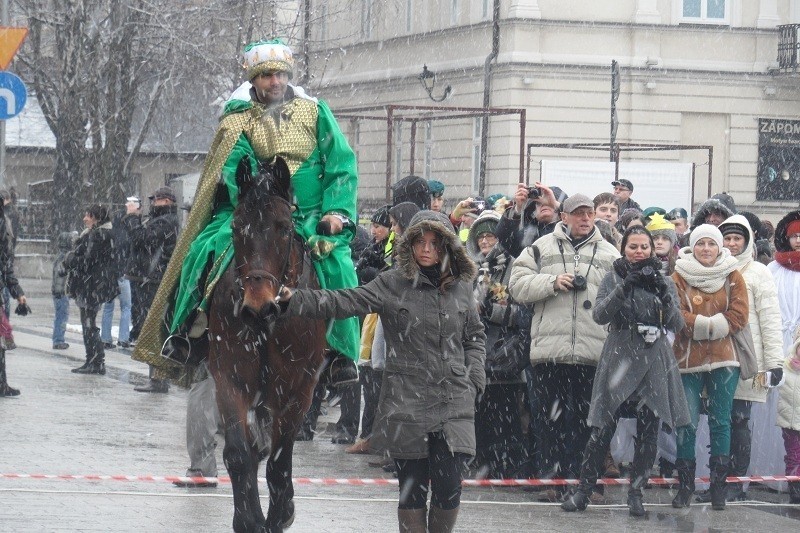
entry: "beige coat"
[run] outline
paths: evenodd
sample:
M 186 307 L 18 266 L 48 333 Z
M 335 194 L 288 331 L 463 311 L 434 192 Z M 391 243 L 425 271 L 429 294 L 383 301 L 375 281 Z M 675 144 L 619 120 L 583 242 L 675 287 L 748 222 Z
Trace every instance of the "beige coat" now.
M 531 344 L 530 355 L 532 364 L 549 363 L 583 364 L 597 366 L 607 334 L 605 327 L 593 321 L 592 312 L 598 289 L 605 275 L 612 270 L 614 260 L 620 256 L 616 248 L 604 240 L 597 228 L 587 242 L 579 247 L 577 270 L 574 259 L 576 252 L 568 237 L 566 227 L 563 222 L 559 222 L 552 233 L 541 237 L 523 251 L 513 264 L 509 286 L 512 297 L 519 303 L 531 303 L 535 305 L 531 329 Z M 566 272 L 571 274 L 576 271 L 587 278 L 587 290 L 563 292 L 554 290 L 554 282 L 557 276 Z
M 787 363 L 783 365 L 785 382 L 778 388 L 779 396 L 777 408 L 777 419 L 776 424 L 780 427 L 800 431 L 800 372 L 793 371 L 787 359 Z M 800 346 L 800 329 L 797 330 L 799 334 L 795 336 L 795 341 L 787 357 L 792 358 Z

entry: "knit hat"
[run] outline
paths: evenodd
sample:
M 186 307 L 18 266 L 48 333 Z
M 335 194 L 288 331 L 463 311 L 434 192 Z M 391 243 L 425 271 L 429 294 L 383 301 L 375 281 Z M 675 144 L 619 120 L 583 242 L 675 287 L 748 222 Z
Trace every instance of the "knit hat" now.
M 264 40 L 248 44 L 244 50 L 244 61 L 243 66 L 247 72 L 247 78 L 250 80 L 263 73 L 270 72 L 287 72 L 291 79 L 295 63 L 291 49 L 280 39 L 273 39 L 271 40 Z
M 401 203 L 406 202 L 414 203 L 419 209 L 426 210 L 430 208 L 430 202 L 431 196 L 427 181 L 421 177 L 410 175 L 401 179 L 392 186 L 393 200 L 393 205 L 397 206 Z
M 690 246 L 692 249 L 701 238 L 709 238 L 713 240 L 722 251 L 723 245 L 723 238 L 722 234 L 718 228 L 711 224 L 702 224 L 690 232 Z
M 493 209 L 498 200 L 505 198 L 506 197 L 502 194 L 498 193 L 491 195 L 487 197 L 487 208 Z
M 403 230 L 407 228 L 413 217 L 416 213 L 420 211 L 419 207 L 415 204 L 410 202 L 402 202 L 389 209 L 389 213 Z
M 790 222 L 787 226 L 786 236 L 791 236 L 800 233 L 800 220 L 797 220 Z
M 727 221 L 722 224 L 720 224 L 719 229 L 722 233 L 723 237 L 730 234 L 734 234 L 741 235 L 745 240 L 745 250 L 749 244 L 750 238 L 750 230 L 743 225 L 735 222 L 727 222 Z
M 646 228 L 654 238 L 659 235 L 665 236 L 669 239 L 673 246 L 677 243 L 677 236 L 674 224 L 665 219 L 664 215 L 659 213 L 655 213 L 650 217 L 650 221 L 647 225 Z
M 489 233 L 494 234 L 499 221 L 499 214 L 493 211 L 486 211 L 486 213 L 497 215 L 496 217 L 485 217 L 483 216 L 472 225 L 471 229 L 471 233 L 475 235 L 476 237 L 484 233 Z
M 437 180 L 427 180 L 428 187 L 430 192 L 430 195 L 434 197 L 439 197 L 443 196 L 444 191 L 445 187 L 443 183 Z
M 389 213 L 390 205 L 384 205 L 377 210 L 373 215 L 370 220 L 373 223 L 389 228 L 391 227 L 391 223 Z

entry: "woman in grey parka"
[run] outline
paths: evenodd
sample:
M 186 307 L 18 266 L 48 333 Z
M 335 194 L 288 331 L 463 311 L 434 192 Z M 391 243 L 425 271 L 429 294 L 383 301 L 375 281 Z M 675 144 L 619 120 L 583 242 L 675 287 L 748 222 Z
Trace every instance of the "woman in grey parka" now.
M 660 419 L 672 428 L 688 424 L 690 420 L 682 383 L 670 342 L 666 335 L 667 330 L 677 332 L 685 326 L 678 302 L 676 289 L 671 279 L 660 274 L 660 261 L 655 256 L 652 235 L 642 226 L 632 226 L 626 230 L 621 243 L 623 256 L 615 261 L 613 270 L 605 276 L 598 291 L 592 317 L 599 324 L 608 324 L 609 333 L 604 345 L 595 377 L 588 420 L 592 430 L 584 455 L 578 489 L 561 507 L 567 511 L 585 510 L 598 477 L 603 471 L 604 461 L 621 412 L 634 413 L 637 420 L 637 437 L 630 477 L 631 483 L 627 501 L 631 516 L 644 516 L 641 488 L 646 484 L 657 450 L 657 435 Z
M 283 290 L 280 300 L 287 313 L 319 319 L 337 319 L 377 312 L 383 324 L 387 347 L 383 381 L 373 436 L 375 448 L 386 449 L 397 464 L 400 489 L 398 515 L 401 532 L 429 531 L 448 532 L 453 530 L 459 508 L 463 465 L 467 458 L 475 454 L 475 436 L 474 417 L 476 396 L 485 388 L 485 333 L 477 312 L 472 282 L 477 270 L 456 235 L 446 215 L 427 210 L 416 213 L 396 246 L 395 268 L 381 273 L 370 283 L 356 288 L 336 290 Z M 426 510 L 428 484 L 432 490 L 430 514 Z

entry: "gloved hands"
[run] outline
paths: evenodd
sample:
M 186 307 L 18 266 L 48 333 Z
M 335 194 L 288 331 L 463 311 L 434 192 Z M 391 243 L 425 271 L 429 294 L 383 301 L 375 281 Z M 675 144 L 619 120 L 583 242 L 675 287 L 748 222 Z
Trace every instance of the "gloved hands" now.
M 627 274 L 624 280 L 623 284 L 623 288 L 625 295 L 629 295 L 632 291 L 634 286 L 641 286 L 643 275 L 638 271 L 632 271 Z
M 778 386 L 781 382 L 783 377 L 783 369 L 779 367 L 771 369 L 770 370 L 771 377 L 769 386 L 774 387 Z

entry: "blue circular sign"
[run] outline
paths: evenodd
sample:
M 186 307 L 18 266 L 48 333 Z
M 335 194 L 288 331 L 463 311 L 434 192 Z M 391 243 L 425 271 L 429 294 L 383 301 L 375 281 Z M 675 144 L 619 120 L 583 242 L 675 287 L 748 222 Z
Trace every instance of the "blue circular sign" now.
M 9 72 L 0 71 L 0 120 L 4 120 L 12 118 L 21 112 L 27 100 L 27 90 L 25 85 L 19 77 Z

